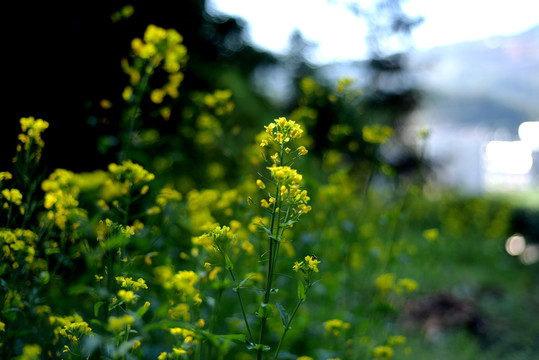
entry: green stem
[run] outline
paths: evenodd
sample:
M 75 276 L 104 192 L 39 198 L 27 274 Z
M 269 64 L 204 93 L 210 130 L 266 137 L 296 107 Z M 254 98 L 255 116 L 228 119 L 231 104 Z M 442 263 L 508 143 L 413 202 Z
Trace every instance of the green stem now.
M 284 341 L 284 339 L 287 333 L 290 328 L 291 323 L 298 310 L 300 306 L 303 302 L 303 300 L 298 300 L 298 301 L 286 325 L 280 340 L 274 356 L 274 360 L 276 360 L 277 359 L 282 345 Z
M 267 279 L 264 300 L 264 304 L 269 304 L 274 269 L 277 258 L 276 254 L 278 250 L 278 242 L 277 238 L 279 231 L 279 215 L 277 210 L 280 203 L 280 181 L 277 185 L 275 200 L 273 207 L 271 223 L 270 227 L 271 233 L 270 240 L 269 259 Z M 261 327 L 258 345 L 262 345 L 264 340 L 267 318 L 263 317 L 261 321 Z M 257 353 L 257 360 L 262 360 L 262 350 L 260 347 Z M 277 228 L 275 226 L 277 222 Z
M 140 110 L 140 108 L 144 91 L 148 86 L 149 80 L 153 73 L 154 67 L 153 62 L 146 70 L 143 76 L 137 89 L 134 106 L 132 108 L 132 113 L 129 117 L 128 130 L 124 141 L 122 145 L 122 150 L 120 156 L 121 161 L 129 159 L 129 155 L 131 143 L 131 138 L 135 128 L 135 121 Z
M 252 344 L 254 342 L 254 338 L 250 329 L 250 327 L 247 318 L 244 306 L 240 292 L 240 288 L 237 284 L 237 282 L 233 272 L 230 268 L 229 271 L 235 286 L 235 290 L 237 294 L 241 309 L 244 320 L 249 336 L 249 340 Z

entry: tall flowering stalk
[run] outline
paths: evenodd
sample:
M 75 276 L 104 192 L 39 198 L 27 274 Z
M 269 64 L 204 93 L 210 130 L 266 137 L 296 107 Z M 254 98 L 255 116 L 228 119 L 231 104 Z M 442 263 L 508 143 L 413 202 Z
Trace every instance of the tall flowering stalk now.
M 299 139 L 303 133 L 300 125 L 291 120 L 281 117 L 266 126 L 265 138 L 261 140 L 260 146 L 274 153 L 270 155 L 271 165 L 267 167 L 271 176 L 266 179 L 274 185 L 274 192 L 267 191 L 267 198 L 261 199 L 261 206 L 269 209 L 271 216 L 269 224 L 259 224 L 267 234 L 269 239 L 267 275 L 263 301 L 260 306 L 257 316 L 261 319 L 260 336 L 256 346 L 257 354 L 257 359 L 262 359 L 262 352 L 270 349 L 264 343 L 267 321 L 270 314 L 269 306 L 271 295 L 275 292 L 272 287 L 275 270 L 277 266 L 279 250 L 281 243 L 284 239 L 284 231 L 293 226 L 303 214 L 307 213 L 312 209 L 308 204 L 310 199 L 306 191 L 301 188 L 302 175 L 291 167 L 293 160 L 308 153 L 306 148 L 301 146 L 293 150 L 289 147 L 292 140 Z M 284 308 L 278 306 L 286 333 L 289 324 L 288 317 Z M 257 184 L 260 189 L 265 190 L 267 186 L 262 179 L 258 179 Z

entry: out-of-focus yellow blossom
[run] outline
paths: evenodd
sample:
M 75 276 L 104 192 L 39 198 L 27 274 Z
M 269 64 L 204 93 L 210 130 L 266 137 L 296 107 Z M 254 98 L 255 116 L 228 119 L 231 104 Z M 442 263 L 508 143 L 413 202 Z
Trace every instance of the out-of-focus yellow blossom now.
M 301 89 L 305 95 L 309 96 L 320 92 L 320 87 L 316 81 L 311 77 L 305 77 L 301 79 L 300 86 Z
M 256 185 L 261 189 L 265 189 L 266 187 L 266 186 L 262 180 L 258 179 L 257 178 Z
M 362 128 L 362 133 L 364 141 L 375 144 L 382 144 L 387 142 L 389 138 L 393 135 L 394 132 L 392 128 L 388 126 L 383 126 L 377 124 L 373 125 L 367 125 Z
M 342 332 L 350 328 L 350 323 L 344 321 L 340 319 L 330 319 L 332 320 L 325 321 L 324 324 L 325 332 L 325 336 L 330 336 L 328 335 L 337 336 Z
M 127 303 L 133 303 L 136 301 L 137 297 L 134 292 L 130 290 L 120 289 L 118 292 L 118 297 Z
M 123 331 L 126 327 L 129 327 L 134 323 L 135 319 L 131 316 L 126 314 L 121 317 L 110 316 L 108 320 L 108 324 L 115 332 L 119 332 Z
M 184 355 L 182 354 L 187 354 L 187 351 L 183 349 L 179 348 L 172 347 L 174 348 L 172 348 L 174 355 L 179 356 Z
M 386 273 L 381 275 L 375 279 L 375 286 L 382 292 L 386 292 L 392 289 L 395 283 L 395 274 L 390 273 Z
M 4 180 L 8 180 L 12 179 L 13 176 L 12 175 L 10 172 L 0 172 L 0 182 Z
M 301 356 L 296 359 L 297 360 L 315 360 L 311 357 L 307 356 Z
M 10 205 L 10 203 L 19 206 L 22 204 L 22 199 L 23 197 L 21 192 L 17 189 L 12 188 L 14 189 L 3 189 L 1 192 L 2 197 L 5 201 L 3 205 L 4 208 L 8 208 Z
M 136 185 L 152 181 L 156 176 L 146 170 L 140 165 L 135 163 L 130 160 L 126 160 L 120 164 L 111 163 L 108 167 L 109 172 L 113 175 L 116 180 L 120 182 L 127 182 L 132 185 Z
M 24 265 L 18 261 L 24 260 L 26 264 L 32 264 L 35 256 L 35 246 L 38 236 L 30 230 L 22 229 L 0 229 L 0 248 L 2 257 L 2 261 L 9 264 L 13 267 L 18 267 Z
M 28 150 L 32 140 L 36 143 L 39 148 L 44 148 L 44 142 L 42 139 L 41 134 L 49 127 L 49 123 L 41 119 L 37 119 L 37 120 L 33 117 L 28 117 L 26 118 L 21 118 L 20 121 L 22 132 L 27 134 L 23 136 L 19 136 L 19 140 L 24 144 L 25 150 Z
M 373 354 L 376 360 L 377 359 L 384 360 L 388 360 L 392 358 L 394 354 L 394 353 L 393 349 L 389 346 L 388 346 L 382 345 L 384 346 L 378 346 L 373 350 Z
M 190 321 L 191 317 L 190 313 L 189 312 L 189 305 L 185 303 L 180 303 L 170 308 L 168 312 L 170 318 L 173 319 L 185 321 Z
M 413 279 L 403 278 L 404 279 L 400 279 L 397 281 L 397 285 L 395 290 L 397 293 L 401 293 L 403 291 L 400 289 L 404 289 L 407 292 L 411 292 L 416 290 L 419 286 L 417 282 Z
M 39 344 L 25 344 L 22 350 L 22 354 L 16 359 L 25 360 L 35 360 L 40 359 L 42 350 Z
M 390 336 L 387 341 L 388 346 L 394 347 L 395 346 L 401 345 L 405 343 L 406 343 L 406 337 L 405 337 L 401 335 L 397 335 L 393 336 Z
M 422 236 L 430 242 L 433 242 L 439 239 L 439 233 L 438 229 L 434 228 L 424 230 Z
M 140 278 L 139 279 L 135 281 L 130 277 L 126 278 L 121 276 L 118 276 L 115 278 L 122 288 L 131 289 L 137 291 L 141 289 L 148 289 L 148 288 L 144 279 Z

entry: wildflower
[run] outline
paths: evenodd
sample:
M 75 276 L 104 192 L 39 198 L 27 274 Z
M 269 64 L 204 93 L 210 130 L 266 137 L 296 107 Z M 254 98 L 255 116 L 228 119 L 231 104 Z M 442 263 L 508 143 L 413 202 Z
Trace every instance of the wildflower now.
M 167 359 L 167 354 L 166 352 L 162 352 L 158 357 L 157 359 L 159 360 L 163 360 Z
M 386 142 L 393 134 L 393 129 L 388 126 L 383 126 L 376 124 L 377 125 L 365 126 L 362 128 L 362 132 L 363 138 L 366 142 L 376 144 L 382 144 Z
M 138 349 L 136 348 L 140 347 L 141 343 L 139 340 L 136 340 L 133 344 L 132 349 Z
M 382 292 L 386 292 L 390 290 L 393 286 L 395 282 L 395 275 L 390 273 L 385 273 L 387 274 L 383 274 L 376 278 L 375 282 L 375 286 Z
M 8 180 L 12 179 L 12 174 L 8 172 L 0 172 L 0 181 L 4 180 Z
M 187 351 L 183 349 L 179 348 L 174 348 L 172 349 L 175 355 L 179 356 L 187 353 Z
M 405 343 L 407 338 L 401 335 L 396 335 L 394 336 L 390 336 L 387 341 L 388 345 L 393 347 L 394 346 L 400 345 Z
M 36 344 L 25 344 L 23 347 L 22 351 L 22 355 L 20 357 L 21 360 L 30 360 L 39 359 L 42 351 L 40 345 Z
M 126 314 L 121 317 L 115 317 L 113 316 L 109 317 L 108 322 L 109 325 L 114 331 L 119 332 L 124 331 L 125 327 L 129 326 L 134 323 L 135 319 L 131 316 Z
M 256 183 L 259 188 L 261 189 L 265 189 L 266 187 L 266 186 L 262 180 L 258 179 L 257 179 Z
M 308 151 L 305 147 L 306 146 L 301 146 L 297 148 L 298 154 L 301 155 L 305 155 L 309 152 Z
M 403 289 L 407 292 L 411 292 L 415 290 L 419 287 L 418 283 L 414 280 L 412 279 L 404 278 L 398 280 L 397 285 L 400 288 L 405 288 Z
M 309 270 L 316 272 L 318 272 L 318 264 L 320 263 L 319 259 L 318 261 L 314 255 L 309 255 L 311 256 L 306 256 L 305 259 L 306 263 L 308 264 Z
M 4 204 L 4 208 L 5 208 L 9 207 L 8 202 L 12 203 L 18 206 L 20 206 L 22 202 L 22 196 L 21 192 L 17 189 L 2 189 L 1 193 L 3 197 L 7 202 L 5 203 Z
M 423 237 L 430 242 L 436 241 L 437 240 L 439 236 L 439 232 L 438 229 L 434 228 L 430 229 L 428 229 L 424 231 L 423 232 Z
M 1 321 L 0 322 L 0 330 L 1 332 L 5 332 L 5 323 Z
M 301 356 L 296 359 L 298 360 L 314 360 L 314 359 L 308 356 Z
M 391 359 L 394 353 L 393 349 L 391 347 L 387 346 L 378 346 L 373 350 L 373 354 L 376 359 L 380 359 L 385 360 Z
M 134 303 L 136 299 L 136 296 L 134 292 L 130 290 L 120 289 L 118 292 L 118 297 L 127 303 Z
M 339 319 L 330 319 L 332 320 L 325 321 L 324 324 L 325 332 L 326 336 L 330 335 L 334 336 L 338 336 L 342 330 L 346 330 L 350 327 L 350 323 L 344 321 Z

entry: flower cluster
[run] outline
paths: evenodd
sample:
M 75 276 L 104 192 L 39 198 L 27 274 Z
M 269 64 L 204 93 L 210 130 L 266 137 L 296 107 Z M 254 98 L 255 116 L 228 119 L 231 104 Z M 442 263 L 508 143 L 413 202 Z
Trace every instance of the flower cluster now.
M 298 139 L 302 136 L 303 132 L 302 128 L 299 124 L 292 120 L 288 120 L 284 117 L 279 117 L 281 118 L 276 119 L 271 123 L 267 126 L 265 126 L 267 137 L 267 139 L 262 140 L 260 146 L 266 146 L 272 141 L 281 146 L 281 147 L 293 139 Z
M 53 315 L 49 316 L 49 322 L 54 328 L 53 332 L 55 336 L 55 343 L 59 341 L 60 337 L 66 338 L 74 345 L 78 345 L 83 336 L 91 334 L 92 330 L 88 325 L 88 323 L 84 321 L 80 315 L 76 314 L 70 316 L 55 316 Z M 69 350 L 69 348 L 66 344 L 66 349 Z
M 392 128 L 388 126 L 382 126 L 378 124 L 373 125 L 367 125 L 362 128 L 362 133 L 364 141 L 374 144 L 382 144 L 387 142 L 389 138 L 393 135 L 394 132 Z
M 133 39 L 131 43 L 131 47 L 135 56 L 133 66 L 125 58 L 122 62 L 122 67 L 125 73 L 129 75 L 130 79 L 130 85 L 124 89 L 123 96 L 124 100 L 128 101 L 132 99 L 133 93 L 133 86 L 139 86 L 142 77 L 141 73 L 148 75 L 153 73 L 154 69 L 160 67 L 167 73 L 167 82 L 161 87 L 155 88 L 151 90 L 150 98 L 153 103 L 158 104 L 162 103 L 166 95 L 176 99 L 179 96 L 178 87 L 185 77 L 181 71 L 187 60 L 187 50 L 183 43 L 183 38 L 175 29 L 166 29 L 153 25 L 149 25 L 144 34 L 143 39 L 137 38 Z
M 301 262 L 296 261 L 293 267 L 294 271 L 303 273 L 306 276 L 310 276 L 314 272 L 318 272 L 318 264 L 320 264 L 320 261 L 313 255 L 307 255 L 309 256 L 305 256 L 304 261 L 299 261 Z
M 123 184 L 126 189 L 124 193 L 125 195 L 127 193 L 127 189 L 152 181 L 156 176 L 146 170 L 140 165 L 135 163 L 130 160 L 126 160 L 120 164 L 111 163 L 108 167 L 109 172 L 112 174 L 115 180 Z
M 2 262 L 5 264 L 10 264 L 13 269 L 16 269 L 26 264 L 32 264 L 35 256 L 35 243 L 37 239 L 37 235 L 30 230 L 22 229 L 0 229 L 0 246 Z
M 415 280 L 407 278 L 403 278 L 397 280 L 395 274 L 390 273 L 386 273 L 381 275 L 375 279 L 375 285 L 381 293 L 387 293 L 391 290 L 397 294 L 401 294 L 404 292 L 411 292 L 417 290 L 418 284 Z
M 87 218 L 86 211 L 78 207 L 79 203 L 77 199 L 81 190 L 76 183 L 76 175 L 70 171 L 62 169 L 57 169 L 47 179 L 42 182 L 41 187 L 45 193 L 44 206 L 47 211 L 46 215 L 49 220 L 53 221 L 56 226 L 64 231 L 69 224 L 72 229 L 77 229 L 80 225 L 82 220 Z
M 350 323 L 344 321 L 340 319 L 332 319 L 324 322 L 325 335 L 326 337 L 333 336 L 335 337 L 340 335 L 342 333 L 341 332 L 345 331 L 350 328 Z
M 21 118 L 20 121 L 22 132 L 18 137 L 19 141 L 23 144 L 24 150 L 28 151 L 33 144 L 37 145 L 39 153 L 45 145 L 41 135 L 49 126 L 48 122 L 41 119 L 37 119 L 37 120 L 33 117 L 26 118 Z M 20 145 L 17 147 L 17 151 L 21 151 L 22 149 Z

